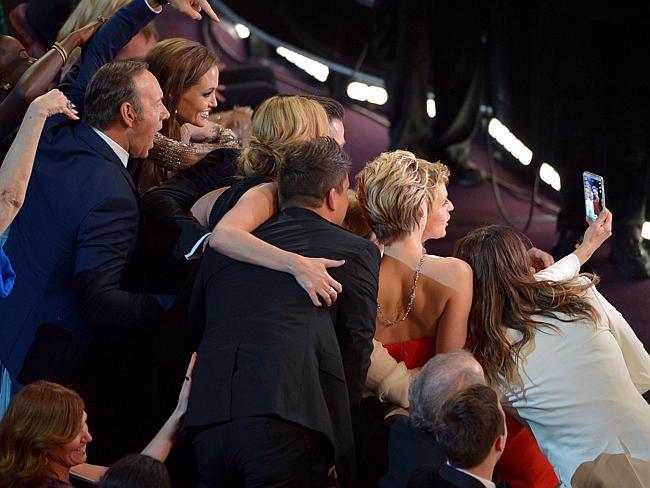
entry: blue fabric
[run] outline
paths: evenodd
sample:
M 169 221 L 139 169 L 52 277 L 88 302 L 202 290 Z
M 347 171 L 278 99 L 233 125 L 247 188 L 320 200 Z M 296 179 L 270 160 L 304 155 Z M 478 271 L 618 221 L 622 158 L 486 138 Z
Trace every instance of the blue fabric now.
M 8 258 L 0 246 L 0 298 L 5 298 L 11 293 L 15 280 L 16 275 L 14 271 Z
M 0 362 L 0 421 L 2 420 L 10 402 L 12 395 L 12 383 L 8 372 Z

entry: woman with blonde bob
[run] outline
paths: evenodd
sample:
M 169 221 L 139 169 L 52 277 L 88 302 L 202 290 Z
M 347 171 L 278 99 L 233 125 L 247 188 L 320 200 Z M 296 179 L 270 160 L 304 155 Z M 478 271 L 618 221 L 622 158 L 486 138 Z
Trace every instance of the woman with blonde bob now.
M 201 198 L 192 208 L 192 214 L 203 224 L 213 229 L 209 239 L 210 247 L 234 259 L 292 274 L 309 295 L 314 305 L 331 304 L 341 290 L 341 285 L 327 273 L 326 268 L 340 266 L 344 262 L 318 258 L 308 258 L 279 249 L 253 236 L 251 232 L 278 212 L 277 184 L 273 181 L 286 151 L 297 142 L 329 135 L 329 125 L 326 113 L 318 103 L 299 96 L 275 96 L 262 103 L 254 113 L 252 124 L 253 134 L 237 162 L 238 171 L 245 178 L 230 187 L 217 189 Z
M 435 354 L 462 349 L 466 344 L 468 320 L 473 298 L 473 276 L 471 267 L 464 261 L 455 257 L 443 258 L 426 254 L 422 246 L 427 240 L 444 237 L 453 206 L 446 193 L 450 170 L 444 165 L 423 160 L 404 150 L 383 154 L 364 168 L 357 176 L 358 197 L 378 241 L 385 246 L 380 271 L 375 342 L 366 384 L 367 393 L 402 409 L 394 409 L 393 413 L 407 413 L 409 384 L 421 367 Z M 557 481 L 549 465 L 529 432 L 510 418 L 508 428 L 514 432 L 496 471 L 515 488 L 527 486 L 553 487 Z M 522 470 L 520 457 L 526 459 L 525 474 Z
M 406 408 L 408 407 L 408 388 L 411 378 L 428 359 L 438 352 L 447 352 L 461 349 L 465 345 L 467 321 L 472 299 L 472 274 L 469 266 L 455 257 L 444 258 L 425 254 L 423 244 L 428 240 L 444 237 L 453 206 L 447 195 L 449 171 L 445 165 L 420 159 L 406 151 L 396 151 L 383 154 L 366 166 L 357 176 L 357 196 L 378 242 L 385 246 L 380 271 L 375 343 L 367 384 L 370 391 L 382 400 Z
M 456 255 L 470 264 L 474 273 L 474 300 L 469 320 L 468 346 L 482 366 L 489 382 L 501 390 L 503 407 L 515 412 L 530 428 L 557 473 L 562 486 L 650 486 L 622 478 L 631 463 L 640 477 L 650 475 L 650 407 L 641 395 L 650 389 L 650 357 L 624 318 L 596 289 L 598 277 L 587 274 L 578 275 L 580 266 L 611 234 L 611 213 L 605 208 L 587 230 L 581 247 L 554 265 L 568 268 L 567 279 L 557 280 L 546 274 L 535 274 L 526 251 L 526 241 L 516 230 L 503 226 L 488 226 L 469 233 L 457 243 Z M 609 478 L 597 479 L 590 468 L 601 455 L 609 457 L 600 461 L 610 464 Z M 582 465 L 583 482 L 573 478 L 576 470 Z

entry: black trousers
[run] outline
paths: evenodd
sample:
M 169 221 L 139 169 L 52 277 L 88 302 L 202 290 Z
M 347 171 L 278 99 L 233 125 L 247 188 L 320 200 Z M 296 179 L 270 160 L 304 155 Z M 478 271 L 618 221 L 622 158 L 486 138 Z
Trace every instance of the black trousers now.
M 485 14 L 482 10 L 482 2 L 475 0 L 463 0 L 459 2 L 450 2 L 427 0 L 382 0 L 375 3 L 376 27 L 375 43 L 378 55 L 384 62 L 386 87 L 389 95 L 387 110 L 390 123 L 390 149 L 407 149 L 424 158 L 441 159 L 446 163 L 465 162 L 469 156 L 470 139 L 477 125 L 485 78 L 484 59 L 485 46 L 483 41 Z M 434 90 L 437 115 L 432 121 L 426 110 L 427 92 Z
M 282 487 L 293 488 L 328 487 L 327 475 L 329 467 L 333 465 L 333 458 L 331 445 L 324 435 L 274 416 L 258 416 L 241 418 L 213 426 L 196 434 L 193 444 L 197 459 L 202 488 L 231 487 Z

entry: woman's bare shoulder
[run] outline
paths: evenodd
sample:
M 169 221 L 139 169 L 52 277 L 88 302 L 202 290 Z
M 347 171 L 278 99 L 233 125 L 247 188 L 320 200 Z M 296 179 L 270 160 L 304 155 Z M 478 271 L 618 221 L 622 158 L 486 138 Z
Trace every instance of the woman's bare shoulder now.
M 421 271 L 423 275 L 435 280 L 446 286 L 455 288 L 464 287 L 472 284 L 473 276 L 472 270 L 469 264 L 462 260 L 454 257 L 442 257 L 427 255 Z

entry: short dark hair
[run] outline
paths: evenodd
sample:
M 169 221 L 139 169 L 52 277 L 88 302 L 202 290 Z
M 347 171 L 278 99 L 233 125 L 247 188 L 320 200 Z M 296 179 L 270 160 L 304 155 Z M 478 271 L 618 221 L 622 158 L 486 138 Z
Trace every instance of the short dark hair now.
M 304 95 L 304 97 L 317 103 L 322 106 L 326 113 L 329 121 L 333 119 L 338 119 L 342 121 L 345 115 L 345 111 L 341 103 L 336 100 L 332 98 L 323 96 L 315 95 Z
M 286 152 L 283 161 L 279 167 L 277 180 L 280 202 L 283 203 L 289 200 L 300 200 L 306 205 L 312 207 L 321 206 L 331 188 L 341 191 L 344 179 L 348 177 L 350 162 L 347 155 L 336 141 L 329 137 L 319 137 L 297 143 Z
M 142 116 L 142 109 L 140 97 L 133 78 L 148 69 L 148 64 L 142 61 L 124 60 L 126 61 L 117 61 L 106 64 L 99 69 L 91 79 L 85 93 L 82 121 L 89 126 L 101 130 L 107 129 L 119 119 L 119 114 L 122 104 L 126 102 L 132 104 L 140 120 Z
M 171 480 L 166 468 L 163 463 L 149 456 L 142 454 L 131 454 L 122 458 L 112 465 L 103 476 L 99 483 L 98 488 L 172 488 Z
M 504 427 L 504 416 L 499 407 L 497 395 L 493 389 L 485 385 L 473 385 L 456 393 L 444 403 L 437 416 L 435 424 L 436 437 L 441 449 L 453 466 L 460 468 L 470 468 L 478 465 L 486 459 L 497 437 L 505 432 Z

